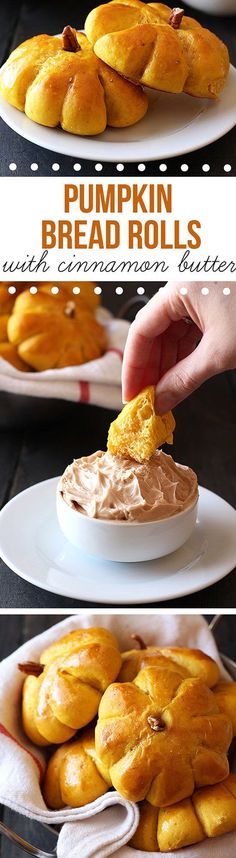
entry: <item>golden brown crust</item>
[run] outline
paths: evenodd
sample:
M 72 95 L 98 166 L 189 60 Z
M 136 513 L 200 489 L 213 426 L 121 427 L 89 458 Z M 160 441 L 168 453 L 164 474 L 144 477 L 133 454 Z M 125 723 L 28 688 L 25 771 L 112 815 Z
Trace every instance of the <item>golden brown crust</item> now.
M 175 93 L 185 92 L 197 97 L 217 98 L 223 89 L 229 70 L 229 57 L 227 47 L 213 33 L 200 26 L 196 20 L 183 16 L 174 16 L 170 7 L 156 3 L 144 3 L 139 0 L 119 0 L 97 7 L 89 14 L 85 23 L 85 31 L 98 57 L 122 74 L 134 81 L 153 88 Z M 173 20 L 179 24 L 173 26 Z
M 230 719 L 232 723 L 234 736 L 236 736 L 236 682 L 229 683 L 225 682 L 220 682 L 215 686 L 214 691 L 215 697 L 219 708 L 221 712 L 225 713 Z
M 220 673 L 217 663 L 205 653 L 197 649 L 177 647 L 161 647 L 151 646 L 141 650 L 135 649 L 126 652 L 122 654 L 122 664 L 119 676 L 119 681 L 132 681 L 140 670 L 145 667 L 153 665 L 162 668 L 173 669 L 176 665 L 183 678 L 190 676 L 198 677 L 210 687 L 215 686 L 219 679 Z
M 46 770 L 43 788 L 43 795 L 47 806 L 53 809 L 60 809 L 66 805 L 73 807 L 81 807 L 93 801 L 106 792 L 110 785 L 109 774 L 103 768 L 102 772 L 96 757 L 94 737 L 94 728 L 89 728 L 84 731 L 79 739 L 62 745 L 51 757 Z
M 165 443 L 173 444 L 173 433 L 175 426 L 175 420 L 171 412 L 161 417 L 156 414 L 154 405 L 155 391 L 154 386 L 149 386 L 142 390 L 136 397 L 126 404 L 118 416 L 111 424 L 109 430 L 107 448 L 112 455 L 130 458 L 140 462 L 150 459 L 157 449 Z
M 21 372 L 25 372 L 30 371 L 30 367 L 24 359 L 19 354 L 17 349 L 14 345 L 9 342 L 2 342 L 0 345 L 0 357 L 1 357 Z
M 26 41 L 13 51 L 0 72 L 0 92 L 9 103 L 18 109 L 25 112 L 29 119 L 48 127 L 56 127 L 60 125 L 66 132 L 82 135 L 94 135 L 102 133 L 108 125 L 119 127 L 129 126 L 136 123 L 145 115 L 148 105 L 147 97 L 140 87 L 136 87 L 128 81 L 124 81 L 115 71 L 107 70 L 106 66 L 95 55 L 85 35 L 73 30 L 73 44 L 77 43 L 77 49 L 72 51 L 72 36 L 68 37 L 68 27 L 66 36 L 54 36 L 40 35 Z M 65 50 L 64 43 L 69 47 Z
M 231 773 L 223 783 L 203 788 L 195 792 L 192 797 L 165 808 L 160 809 L 152 807 L 148 802 L 144 801 L 140 806 L 140 820 L 138 828 L 130 844 L 133 848 L 151 852 L 157 851 L 164 852 L 174 851 L 201 842 L 207 837 L 211 838 L 227 833 L 236 829 L 236 775 Z
M 9 314 L 4 314 L 6 315 L 0 315 L 0 344 L 8 342 L 7 329 L 8 322 L 9 318 Z

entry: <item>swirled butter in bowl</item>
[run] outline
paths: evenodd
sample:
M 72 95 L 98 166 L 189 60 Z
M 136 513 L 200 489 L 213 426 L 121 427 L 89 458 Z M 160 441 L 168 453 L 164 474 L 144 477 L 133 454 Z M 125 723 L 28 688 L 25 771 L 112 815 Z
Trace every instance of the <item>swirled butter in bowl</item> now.
M 190 536 L 196 523 L 198 499 L 198 485 L 196 475 L 192 469 L 174 462 L 173 458 L 158 449 L 148 461 L 138 462 L 130 458 L 114 456 L 109 452 L 100 451 L 76 460 L 67 467 L 58 485 L 57 494 L 57 512 L 60 528 L 67 539 L 77 548 L 91 555 L 107 560 L 125 562 L 145 561 L 166 555 L 181 547 Z

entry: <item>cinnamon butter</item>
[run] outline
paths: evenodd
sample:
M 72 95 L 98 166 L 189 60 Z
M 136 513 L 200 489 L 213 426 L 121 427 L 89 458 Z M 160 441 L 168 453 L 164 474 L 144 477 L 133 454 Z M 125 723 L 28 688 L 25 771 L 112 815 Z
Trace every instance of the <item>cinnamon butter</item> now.
M 175 463 L 171 456 L 159 450 L 147 461 L 140 463 L 128 458 L 114 456 L 108 452 L 98 451 L 89 456 L 78 459 L 67 467 L 60 481 L 60 492 L 67 505 L 92 518 L 136 522 L 158 521 L 172 516 L 183 511 L 193 504 L 198 497 L 198 488 L 197 477 L 193 470 L 186 466 Z

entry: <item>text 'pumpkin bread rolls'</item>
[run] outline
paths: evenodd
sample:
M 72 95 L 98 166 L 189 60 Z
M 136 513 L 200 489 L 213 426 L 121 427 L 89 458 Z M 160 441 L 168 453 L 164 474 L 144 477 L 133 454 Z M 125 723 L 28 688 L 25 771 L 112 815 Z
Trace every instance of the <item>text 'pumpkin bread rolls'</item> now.
M 60 809 L 67 805 L 74 807 L 81 807 L 93 801 L 105 793 L 111 785 L 109 773 L 102 765 L 96 755 L 95 746 L 94 727 L 89 727 L 83 731 L 78 740 L 69 742 L 60 746 L 53 754 L 48 762 L 43 785 L 43 794 L 46 804 L 52 809 Z
M 115 421 L 112 422 L 109 429 L 107 449 L 112 455 L 119 456 L 126 456 L 139 462 L 150 459 L 158 447 L 162 446 L 164 443 L 173 444 L 173 433 L 175 426 L 175 420 L 171 412 L 161 417 L 156 414 L 154 404 L 155 394 L 155 390 L 154 386 L 150 386 L 142 390 L 138 395 L 125 405 Z
M 28 40 L 16 48 L 10 55 L 0 72 L 0 93 L 13 106 L 26 114 L 28 118 L 42 125 L 53 128 L 58 126 L 70 133 L 86 136 L 100 134 L 105 130 L 107 125 L 120 128 L 135 124 L 145 115 L 148 105 L 148 99 L 141 87 L 137 87 L 111 69 L 94 54 L 92 47 L 85 35 L 66 26 L 61 36 L 38 35 Z
M 135 849 L 151 852 L 171 852 L 201 842 L 207 838 L 213 838 L 230 832 L 236 829 L 236 774 L 230 774 L 223 783 L 205 787 L 194 792 L 192 797 L 165 808 L 155 808 L 146 801 L 140 804 L 140 821 L 136 833 L 129 844 Z
M 112 2 L 94 8 L 89 14 L 85 23 L 85 32 L 94 47 L 95 54 L 117 71 L 132 80 L 152 88 L 174 93 L 184 92 L 194 96 L 214 99 L 219 96 L 225 84 L 229 69 L 229 57 L 227 48 L 217 36 L 203 27 L 194 19 L 184 16 L 184 10 L 179 8 L 172 9 L 164 4 L 154 3 L 145 3 L 140 0 L 112 0 Z
M 153 806 L 166 807 L 192 795 L 195 788 L 216 783 L 225 779 L 229 773 L 227 754 L 232 738 L 232 724 L 227 716 L 219 711 L 213 692 L 198 677 L 183 679 L 176 665 L 170 670 L 147 667 L 140 671 L 133 682 L 116 683 L 109 686 L 103 696 L 99 708 L 99 715 L 95 733 L 96 754 L 109 771 L 113 786 L 127 799 L 136 802 L 146 798 Z
M 78 630 L 66 636 L 42 653 L 39 664 L 27 663 L 19 666 L 22 671 L 28 674 L 23 686 L 22 707 L 23 728 L 27 736 L 36 744 L 42 745 L 63 743 L 72 738 L 76 731 L 89 723 L 96 716 L 100 700 L 105 689 L 118 675 L 121 664 L 121 657 L 116 639 L 112 633 L 102 628 L 91 628 L 84 630 Z

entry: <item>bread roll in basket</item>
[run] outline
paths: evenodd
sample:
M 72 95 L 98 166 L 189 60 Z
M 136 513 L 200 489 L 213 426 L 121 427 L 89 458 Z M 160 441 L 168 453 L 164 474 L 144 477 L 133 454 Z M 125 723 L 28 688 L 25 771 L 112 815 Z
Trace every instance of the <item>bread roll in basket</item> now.
M 117 677 L 121 664 L 121 657 L 115 637 L 112 633 L 102 628 L 89 628 L 85 630 L 80 629 L 62 638 L 42 653 L 39 664 L 29 663 L 20 665 L 20 669 L 27 675 L 24 683 L 22 701 L 22 717 L 24 732 L 37 745 L 61 744 L 73 737 L 78 730 L 86 725 L 96 716 L 100 700 L 105 689 Z
M 107 628 L 76 629 L 43 649 L 38 662 L 28 662 L 18 665 L 27 676 L 23 686 L 23 729 L 35 745 L 55 746 L 46 748 L 46 768 L 42 785 L 42 794 L 47 807 L 53 811 L 61 811 L 65 808 L 82 808 L 98 800 L 114 786 L 123 798 L 139 803 L 140 823 L 130 843 L 131 848 L 146 852 L 171 852 L 236 829 L 236 774 L 230 773 L 227 755 L 232 738 L 236 733 L 236 683 L 219 682 L 220 672 L 217 663 L 201 650 L 186 647 L 145 645 L 143 638 L 134 632 L 131 636 L 139 647 L 120 652 L 116 638 Z
M 142 668 L 133 682 L 116 683 L 109 686 L 105 692 L 100 703 L 98 720 L 95 732 L 96 754 L 109 771 L 113 785 L 124 798 L 136 802 L 146 798 L 153 806 L 164 807 L 188 797 L 199 787 L 213 784 L 225 779 L 229 773 L 227 754 L 233 734 L 231 719 L 220 711 L 213 693 L 198 677 L 184 679 L 176 664 L 172 670 L 155 666 Z
M 106 338 L 105 329 L 96 319 L 91 308 L 81 295 L 70 295 L 65 286 L 61 288 L 58 295 L 51 294 L 50 285 L 40 286 L 37 293 L 33 294 L 28 290 L 22 292 L 17 298 L 7 325 L 7 332 L 9 341 L 17 350 L 19 358 L 31 368 L 37 371 L 43 371 L 49 369 L 82 364 L 98 358 L 106 351 Z

